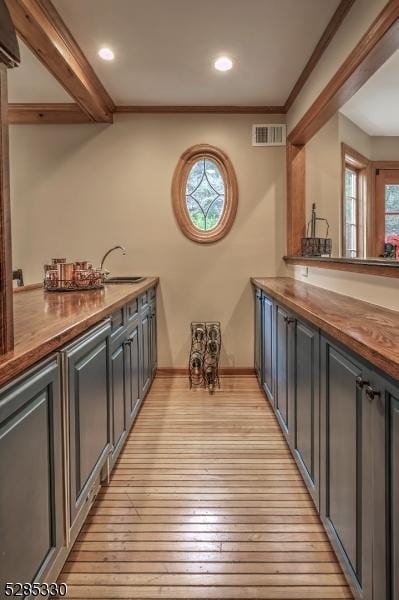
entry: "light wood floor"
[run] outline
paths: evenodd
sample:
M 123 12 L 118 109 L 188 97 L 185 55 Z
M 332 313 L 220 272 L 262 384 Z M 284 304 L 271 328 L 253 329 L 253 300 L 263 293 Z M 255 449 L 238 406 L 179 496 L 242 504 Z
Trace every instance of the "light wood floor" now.
M 315 510 L 272 412 L 254 377 L 223 377 L 221 390 L 210 396 L 206 391 L 189 391 L 185 377 L 157 378 L 136 422 L 112 476 L 111 485 L 103 488 L 75 544 L 59 580 L 68 583 L 68 598 L 195 599 L 333 599 L 352 597 Z

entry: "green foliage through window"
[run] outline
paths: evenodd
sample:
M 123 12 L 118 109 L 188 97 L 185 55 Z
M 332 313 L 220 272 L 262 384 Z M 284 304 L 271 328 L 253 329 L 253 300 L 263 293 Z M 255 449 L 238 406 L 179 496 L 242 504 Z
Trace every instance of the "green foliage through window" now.
M 191 221 L 196 228 L 202 231 L 209 231 L 215 228 L 218 224 L 223 214 L 225 199 L 225 187 L 223 177 L 219 168 L 216 162 L 207 158 L 200 158 L 192 167 L 187 178 L 186 191 L 186 205 Z

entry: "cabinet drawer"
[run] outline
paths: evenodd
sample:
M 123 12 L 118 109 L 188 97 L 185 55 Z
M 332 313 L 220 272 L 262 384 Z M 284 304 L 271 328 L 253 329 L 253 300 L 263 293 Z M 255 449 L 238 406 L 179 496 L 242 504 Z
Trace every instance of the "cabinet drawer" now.
M 135 299 L 129 302 L 126 306 L 126 310 L 127 322 L 130 322 L 129 323 L 137 317 L 139 310 L 139 300 L 140 299 L 136 298 Z

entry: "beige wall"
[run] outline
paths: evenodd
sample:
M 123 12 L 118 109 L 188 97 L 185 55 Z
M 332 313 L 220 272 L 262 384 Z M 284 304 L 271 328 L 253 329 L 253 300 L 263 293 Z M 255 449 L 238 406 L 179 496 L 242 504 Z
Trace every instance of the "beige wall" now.
M 340 113 L 338 122 L 339 132 L 339 142 L 342 142 L 354 149 L 368 159 L 372 159 L 372 142 L 373 138 L 371 137 L 359 127 L 344 115 Z
M 338 31 L 319 62 L 287 115 L 287 123 L 289 132 L 293 128 L 321 92 L 356 45 L 385 5 L 388 0 L 356 0 Z
M 120 115 L 113 125 L 11 126 L 11 178 L 13 221 L 13 265 L 24 269 L 27 282 L 40 281 L 42 264 L 53 256 L 65 255 L 72 259 L 88 258 L 98 263 L 105 250 L 119 242 L 127 247 L 128 256 L 115 255 L 107 264 L 113 272 L 123 274 L 157 274 L 161 277 L 159 317 L 159 366 L 185 367 L 187 361 L 190 321 L 194 319 L 217 319 L 222 321 L 223 344 L 222 363 L 229 366 L 253 366 L 253 308 L 249 276 L 254 275 L 276 275 L 285 247 L 285 148 L 251 148 L 251 123 L 281 121 L 281 116 L 151 115 L 134 116 Z M 228 152 L 236 170 L 239 187 L 239 204 L 237 218 L 229 236 L 214 245 L 197 245 L 184 237 L 175 222 L 171 207 L 170 192 L 171 177 L 179 156 L 186 148 L 197 143 L 211 143 Z
M 388 0 L 356 0 L 348 15 L 291 109 L 287 116 L 288 131 L 292 130 L 302 116 L 321 92 L 385 5 Z M 308 269 L 308 277 L 303 277 L 303 268 L 289 268 L 285 272 L 291 276 L 301 279 L 309 283 L 358 298 L 399 311 L 399 280 L 386 278 L 368 276 L 352 273 L 335 272 L 330 270 Z M 377 161 L 386 159 L 385 151 L 391 153 L 392 148 L 377 140 L 372 158 Z
M 374 136 L 372 139 L 372 159 L 376 161 L 399 161 L 399 137 L 397 136 L 385 137 L 387 136 Z
M 339 255 L 340 225 L 341 165 L 341 152 L 339 138 L 338 114 L 336 114 L 329 121 L 309 142 L 306 147 L 306 221 L 310 219 L 312 203 L 316 203 L 316 210 L 318 217 L 326 218 L 330 224 L 329 235 L 333 241 L 333 255 Z M 325 235 L 325 224 L 318 223 L 317 235 L 321 237 Z
M 390 137 L 378 137 L 370 136 L 341 113 L 336 113 L 317 133 L 306 145 L 306 221 L 310 218 L 312 202 L 316 203 L 318 217 L 325 217 L 330 224 L 329 236 L 333 241 L 333 256 L 341 256 L 341 229 L 342 167 L 341 144 L 343 142 L 363 155 L 370 160 L 399 160 L 399 138 L 394 136 Z M 321 225 L 317 235 L 324 235 L 324 230 Z

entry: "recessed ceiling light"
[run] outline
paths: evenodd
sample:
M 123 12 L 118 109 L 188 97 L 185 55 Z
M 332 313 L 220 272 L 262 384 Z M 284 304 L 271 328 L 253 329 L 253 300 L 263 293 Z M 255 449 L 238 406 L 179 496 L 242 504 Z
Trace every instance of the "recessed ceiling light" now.
M 224 56 L 217 59 L 214 64 L 215 69 L 219 70 L 220 71 L 227 71 L 231 69 L 233 65 L 233 63 L 231 59 L 225 56 Z
M 112 50 L 106 47 L 102 47 L 98 52 L 98 54 L 103 60 L 110 61 L 114 59 L 114 54 Z

